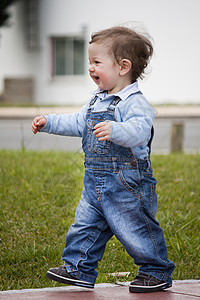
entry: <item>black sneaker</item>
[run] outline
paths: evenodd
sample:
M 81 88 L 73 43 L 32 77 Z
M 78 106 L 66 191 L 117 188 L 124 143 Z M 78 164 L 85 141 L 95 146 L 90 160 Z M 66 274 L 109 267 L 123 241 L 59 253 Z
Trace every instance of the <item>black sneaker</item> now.
M 138 274 L 135 279 L 131 282 L 129 287 L 129 291 L 135 293 L 142 293 L 155 292 L 162 291 L 167 288 L 171 287 L 172 285 L 161 280 L 151 275 L 150 275 L 143 273 L 138 273 Z
M 94 284 L 92 283 L 80 280 L 70 275 L 67 271 L 65 266 L 61 266 L 58 268 L 52 268 L 47 271 L 46 276 L 48 278 L 55 281 L 66 284 L 79 286 L 89 288 L 94 288 Z

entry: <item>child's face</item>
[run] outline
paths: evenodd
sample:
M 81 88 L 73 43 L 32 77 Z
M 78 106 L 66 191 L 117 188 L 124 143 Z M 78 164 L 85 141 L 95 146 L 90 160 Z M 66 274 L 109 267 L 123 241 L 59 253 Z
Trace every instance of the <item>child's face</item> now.
M 114 59 L 108 52 L 108 46 L 102 43 L 93 43 L 89 45 L 89 72 L 90 76 L 100 89 L 107 90 L 108 94 L 112 94 L 122 90 L 120 82 L 121 80 L 120 71 L 120 67 L 118 63 L 114 61 Z

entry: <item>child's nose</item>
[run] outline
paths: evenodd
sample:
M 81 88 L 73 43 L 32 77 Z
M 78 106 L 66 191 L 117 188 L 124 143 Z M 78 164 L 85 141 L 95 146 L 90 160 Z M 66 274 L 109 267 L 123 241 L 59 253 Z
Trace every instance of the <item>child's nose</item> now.
M 94 66 L 91 64 L 90 63 L 88 70 L 90 72 L 94 71 Z

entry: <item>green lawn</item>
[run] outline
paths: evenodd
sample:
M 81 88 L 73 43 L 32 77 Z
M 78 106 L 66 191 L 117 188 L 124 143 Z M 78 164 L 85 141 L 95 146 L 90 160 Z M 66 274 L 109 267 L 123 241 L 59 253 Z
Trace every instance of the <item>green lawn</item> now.
M 45 274 L 49 267 L 58 266 L 63 263 L 61 257 L 65 241 L 66 232 L 73 221 L 76 207 L 80 197 L 83 186 L 83 156 L 79 153 L 49 152 L 8 151 L 0 151 L 0 278 L 0 290 L 59 286 L 59 284 L 45 279 Z M 176 268 L 173 275 L 173 279 L 200 279 L 200 263 L 199 259 L 200 241 L 199 237 L 200 227 L 199 223 L 200 217 L 200 155 L 173 154 L 165 156 L 152 155 L 152 163 L 154 170 L 154 174 L 158 181 L 157 189 L 158 199 L 158 210 L 157 217 L 165 231 L 166 241 L 168 246 L 169 258 L 175 262 Z M 131 280 L 137 272 L 137 268 L 116 238 L 112 238 L 107 245 L 106 251 L 98 269 L 99 274 L 97 282 L 113 282 L 120 279 L 114 276 L 110 276 L 109 273 L 120 272 L 131 272 L 130 276 L 119 280 Z

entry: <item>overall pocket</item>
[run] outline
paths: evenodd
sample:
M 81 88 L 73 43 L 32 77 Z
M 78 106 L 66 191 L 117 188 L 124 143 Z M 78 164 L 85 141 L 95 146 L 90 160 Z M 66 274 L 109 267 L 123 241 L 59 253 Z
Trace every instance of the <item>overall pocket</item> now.
M 99 154 L 105 154 L 109 153 L 110 148 L 110 144 L 111 142 L 107 140 L 105 141 L 99 141 L 94 134 L 94 129 L 95 125 L 101 122 L 103 122 L 106 120 L 102 119 L 88 119 L 86 123 L 87 125 L 87 147 L 89 151 L 93 153 L 95 152 Z
M 136 197 L 140 199 L 141 195 L 140 190 L 140 174 L 138 169 L 137 168 L 135 169 L 120 169 L 118 174 L 121 182 L 126 189 L 130 192 Z

